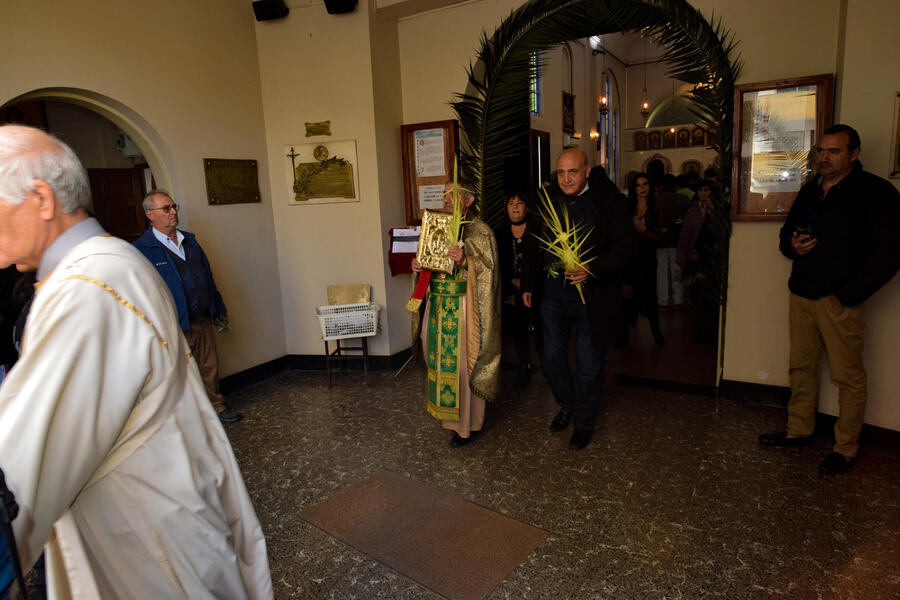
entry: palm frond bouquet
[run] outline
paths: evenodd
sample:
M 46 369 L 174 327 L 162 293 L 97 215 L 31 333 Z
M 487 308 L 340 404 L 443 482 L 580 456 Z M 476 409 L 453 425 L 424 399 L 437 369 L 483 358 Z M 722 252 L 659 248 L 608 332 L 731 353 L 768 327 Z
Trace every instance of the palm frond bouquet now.
M 456 159 L 454 159 L 453 181 L 450 190 L 446 191 L 444 195 L 451 195 L 452 201 L 452 208 L 451 219 L 449 223 L 449 237 L 448 248 L 453 245 L 463 246 L 463 241 L 461 240 L 462 226 L 472 221 L 464 220 L 464 213 L 465 209 L 462 192 L 475 193 L 458 185 L 458 164 Z
M 561 203 L 559 213 L 545 190 L 540 188 L 538 210 L 544 224 L 543 236 L 536 236 L 544 250 L 550 253 L 557 259 L 548 268 L 548 275 L 555 277 L 562 272 L 577 268 L 582 268 L 590 274 L 588 267 L 594 249 L 584 246 L 594 228 L 587 228 L 583 225 L 573 225 L 570 219 L 566 205 Z M 585 300 L 581 282 L 575 285 L 583 304 Z

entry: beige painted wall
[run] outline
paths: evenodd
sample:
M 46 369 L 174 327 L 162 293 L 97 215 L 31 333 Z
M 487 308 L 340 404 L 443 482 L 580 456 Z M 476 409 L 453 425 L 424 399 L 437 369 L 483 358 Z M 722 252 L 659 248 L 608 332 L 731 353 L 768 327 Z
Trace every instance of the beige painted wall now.
M 372 285 L 374 302 L 388 307 L 389 319 L 382 314 L 383 332 L 370 340 L 370 353 L 386 355 L 409 347 L 409 318 L 397 311 L 398 299 L 405 305 L 405 281 L 386 277 L 385 238 L 390 227 L 404 225 L 398 142 L 400 119 L 399 100 L 390 100 L 389 93 L 398 94 L 399 76 L 391 28 L 380 22 L 375 28 L 378 35 L 372 37 L 370 2 L 361 2 L 354 13 L 330 16 L 321 2 L 297 6 L 282 20 L 260 23 L 256 27 L 267 144 L 281 282 L 287 352 L 291 354 L 320 354 L 323 350 L 320 329 L 314 314 L 317 306 L 327 304 L 326 285 L 364 283 Z M 327 145 L 329 140 L 357 140 L 358 202 L 288 206 L 291 195 L 289 161 L 284 157 L 283 145 L 315 142 Z M 305 122 L 331 121 L 331 136 L 305 138 Z M 384 56 L 388 64 L 373 79 L 373 59 Z M 374 86 L 378 83 L 378 106 L 385 109 L 376 122 Z M 388 171 L 382 187 L 380 170 Z M 385 207 L 382 215 L 382 192 Z
M 195 232 L 207 252 L 231 317 L 232 330 L 219 337 L 223 376 L 283 355 L 285 346 L 269 187 L 252 11 L 244 0 L 199 0 L 192 2 L 123 3 L 112 0 L 94 0 L 75 3 L 64 0 L 14 1 L 4 2 L 4 23 L 16 23 L 0 36 L 0 53 L 17 58 L 5 66 L 0 83 L 0 104 L 39 88 L 72 88 L 91 91 L 124 104 L 148 123 L 164 157 L 175 197 L 184 207 L 182 217 L 185 228 Z M 206 205 L 202 161 L 204 157 L 257 159 L 260 163 L 262 203 L 221 207 Z
M 378 170 L 378 193 L 382 226 L 381 247 L 381 257 L 387 257 L 390 246 L 387 230 L 395 226 L 405 226 L 404 189 L 402 179 L 402 155 L 400 130 L 403 123 L 402 98 L 397 92 L 401 87 L 398 27 L 395 19 L 370 10 L 374 110 L 375 116 L 375 135 Z M 389 352 L 393 354 L 410 346 L 412 314 L 406 308 L 406 304 L 413 290 L 413 280 L 411 275 L 399 275 L 392 277 L 386 259 L 382 263 L 382 277 L 385 282 L 386 296 L 385 316 L 389 325 L 385 330 L 389 337 Z

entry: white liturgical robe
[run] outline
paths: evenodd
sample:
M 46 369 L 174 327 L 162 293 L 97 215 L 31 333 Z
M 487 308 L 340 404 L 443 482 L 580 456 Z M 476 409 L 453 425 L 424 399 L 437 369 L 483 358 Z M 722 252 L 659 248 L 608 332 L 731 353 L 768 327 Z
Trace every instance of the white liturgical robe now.
M 40 283 L 27 321 L 20 359 L 0 388 L 0 463 L 21 510 L 13 525 L 25 569 L 31 566 L 45 546 L 50 597 L 163 599 L 172 598 L 269 598 L 273 596 L 264 538 L 226 435 L 205 394 L 200 375 L 180 329 L 171 295 L 154 267 L 132 245 L 110 236 L 95 236 L 74 246 Z

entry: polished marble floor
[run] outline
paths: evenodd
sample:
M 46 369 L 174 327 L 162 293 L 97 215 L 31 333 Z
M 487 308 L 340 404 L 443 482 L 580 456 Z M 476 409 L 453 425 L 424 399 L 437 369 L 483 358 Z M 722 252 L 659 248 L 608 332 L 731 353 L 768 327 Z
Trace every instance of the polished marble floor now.
M 557 410 L 544 380 L 537 374 L 523 392 L 507 389 L 501 401 L 489 406 L 485 433 L 475 442 L 459 450 L 448 446 L 449 435 L 424 412 L 422 363 L 411 363 L 397 378 L 391 373 L 370 373 L 370 387 L 363 386 L 361 373 L 338 373 L 330 390 L 323 373 L 288 371 L 232 394 L 229 399 L 246 417 L 227 429 L 266 534 L 276 598 L 438 599 L 434 594 L 298 519 L 299 512 L 383 468 L 392 470 L 553 532 L 548 539 L 489 595 L 489 599 L 821 598 L 873 600 L 900 598 L 900 451 L 893 436 L 862 448 L 858 464 L 848 473 L 831 479 L 818 476 L 817 464 L 831 449 L 824 437 L 811 448 L 779 449 L 758 446 L 756 435 L 783 426 L 784 409 L 691 394 L 608 385 L 594 441 L 580 453 L 568 448 L 568 433 L 550 434 L 546 427 Z

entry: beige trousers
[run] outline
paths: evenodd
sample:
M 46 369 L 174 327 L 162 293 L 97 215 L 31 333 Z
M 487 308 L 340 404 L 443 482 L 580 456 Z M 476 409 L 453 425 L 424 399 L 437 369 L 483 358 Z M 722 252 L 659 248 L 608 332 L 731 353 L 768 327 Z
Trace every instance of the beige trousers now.
M 215 337 L 216 333 L 212 320 L 208 319 L 198 323 L 191 323 L 191 331 L 184 334 L 198 367 L 207 394 L 216 412 L 220 413 L 225 409 L 224 398 L 220 392 L 218 372 L 218 365 L 216 341 Z
M 863 362 L 864 316 L 862 307 L 844 307 L 837 310 L 827 296 L 813 301 L 791 293 L 789 312 L 790 336 L 790 366 L 789 375 L 792 394 L 789 402 L 787 431 L 789 435 L 807 436 L 813 434 L 818 395 L 820 362 L 823 348 L 826 354 L 832 383 L 839 389 L 839 416 L 834 428 L 835 440 L 834 451 L 853 458 L 858 452 L 858 437 L 862 426 L 867 395 L 867 378 Z

